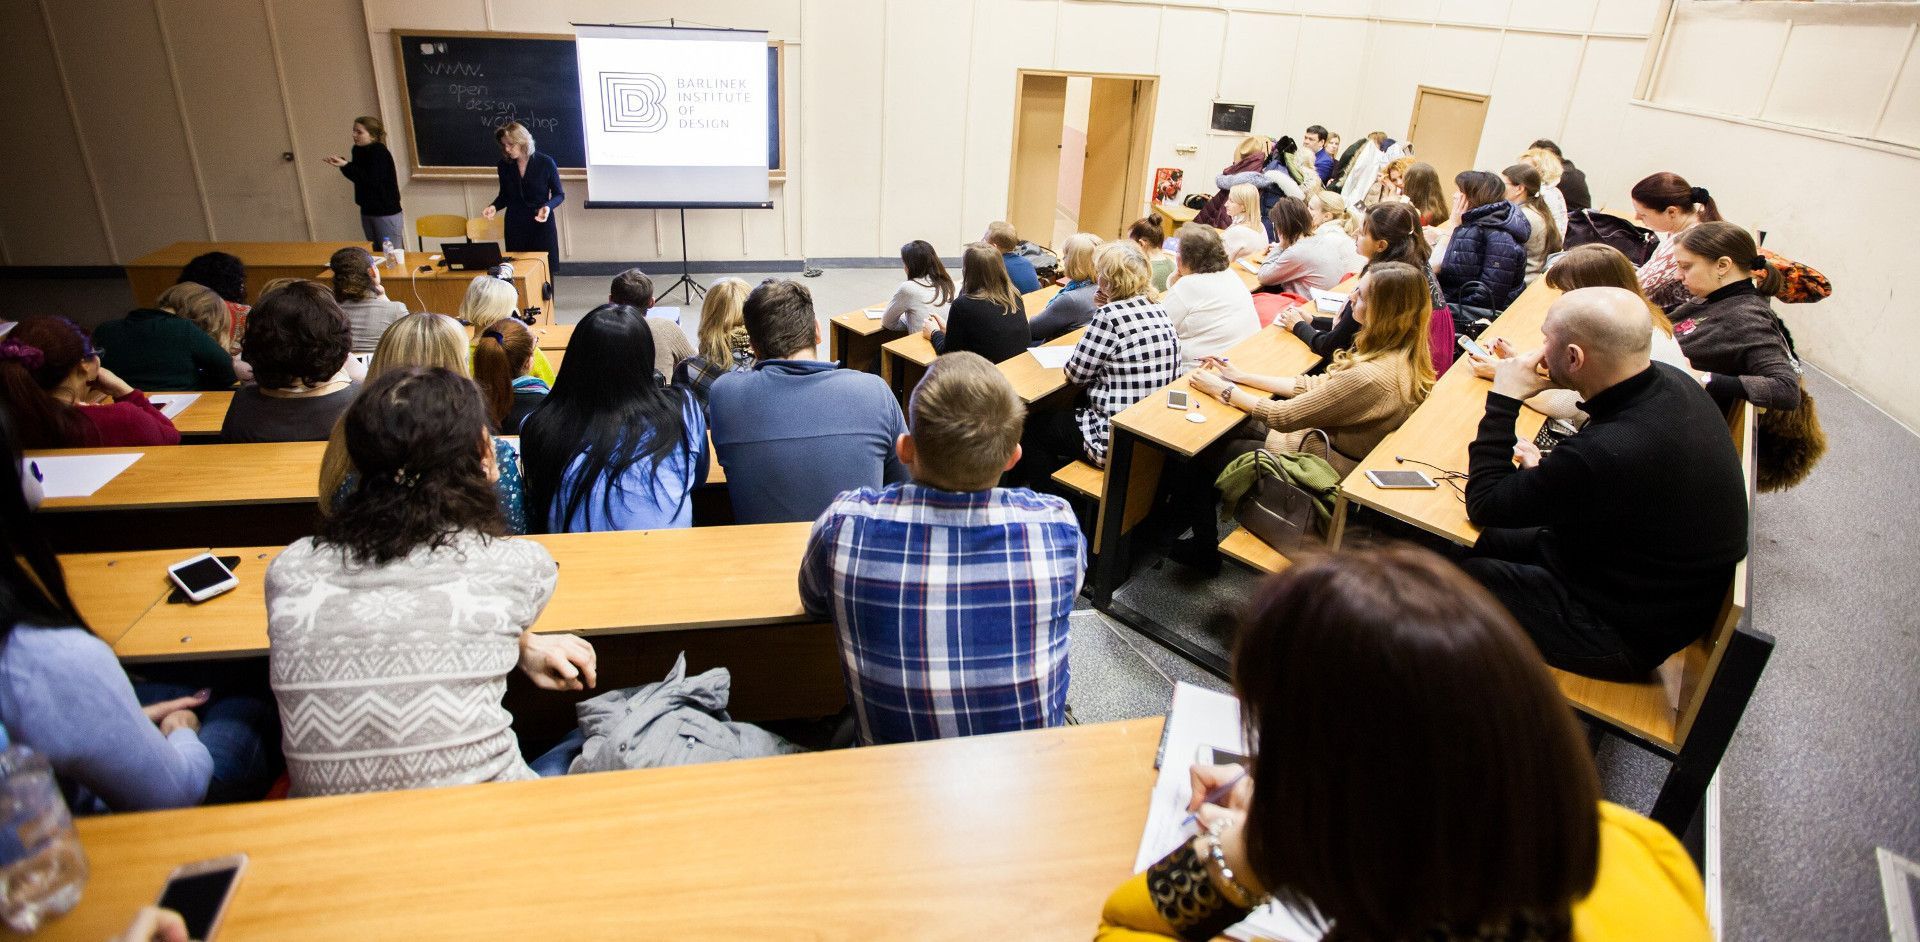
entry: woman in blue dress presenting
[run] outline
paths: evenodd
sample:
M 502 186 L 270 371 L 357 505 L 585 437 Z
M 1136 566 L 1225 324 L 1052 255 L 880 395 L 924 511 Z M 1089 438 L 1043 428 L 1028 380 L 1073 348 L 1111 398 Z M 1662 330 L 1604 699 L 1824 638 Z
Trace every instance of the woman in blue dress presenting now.
M 551 157 L 535 151 L 534 140 L 529 131 L 517 122 L 511 122 L 495 130 L 504 158 L 498 163 L 499 191 L 492 203 L 483 211 L 483 218 L 491 219 L 500 211 L 505 211 L 504 235 L 506 252 L 546 252 L 550 266 L 558 261 L 557 227 L 553 214 L 565 198 L 557 165 Z

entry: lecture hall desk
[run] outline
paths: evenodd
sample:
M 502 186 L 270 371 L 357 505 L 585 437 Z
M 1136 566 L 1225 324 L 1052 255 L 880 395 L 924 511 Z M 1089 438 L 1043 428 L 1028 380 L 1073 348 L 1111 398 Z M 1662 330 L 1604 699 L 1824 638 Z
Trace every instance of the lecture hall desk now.
M 43 929 L 38 938 L 98 942 L 123 930 L 139 907 L 156 899 L 169 871 L 184 862 L 244 851 L 250 862 L 229 909 L 223 937 L 235 940 L 649 938 L 866 939 L 917 937 L 1043 940 L 1091 938 L 1106 894 L 1128 877 L 1146 817 L 1162 720 L 1151 719 L 703 765 L 381 794 L 268 802 L 82 819 L 77 826 L 93 872 L 78 908 Z
M 260 291 L 268 282 L 281 278 L 312 279 L 317 271 L 326 267 L 333 253 L 341 248 L 369 246 L 365 240 L 325 242 L 177 242 L 136 259 L 125 266 L 136 306 L 152 306 L 166 289 L 177 282 L 182 267 L 196 256 L 215 251 L 227 252 L 240 258 L 247 267 L 247 304 L 257 303 Z
M 903 403 L 924 375 L 926 369 L 938 355 L 928 338 L 923 333 L 910 333 L 882 345 L 879 362 L 881 375 L 895 391 Z M 1049 284 L 1036 291 L 1021 296 L 1024 311 L 1029 320 L 1038 316 L 1061 289 L 1060 285 Z M 1083 329 L 1071 333 L 1075 343 L 1083 333 Z M 1057 345 L 1062 337 L 1047 345 Z
M 472 281 L 487 274 L 484 270 L 452 270 L 441 266 L 432 259 L 435 254 L 408 251 L 404 269 L 397 271 L 391 266 L 382 266 L 380 273 L 388 298 L 403 303 L 412 312 L 429 312 L 456 315 Z M 551 324 L 554 306 L 551 300 L 541 301 L 542 286 L 551 279 L 544 252 L 516 252 L 503 256 L 515 268 L 512 280 L 522 312 L 536 306 L 542 309 L 541 322 Z M 331 284 L 331 271 L 324 268 L 303 275 Z

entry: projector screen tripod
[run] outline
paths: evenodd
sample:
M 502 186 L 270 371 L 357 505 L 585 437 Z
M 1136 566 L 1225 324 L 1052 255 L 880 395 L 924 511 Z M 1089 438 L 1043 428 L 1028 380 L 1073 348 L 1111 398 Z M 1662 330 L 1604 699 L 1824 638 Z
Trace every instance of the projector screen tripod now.
M 685 208 L 679 208 L 679 213 L 682 250 L 682 267 L 680 277 L 674 282 L 658 293 L 657 297 L 664 298 L 674 290 L 684 286 L 687 303 L 691 305 L 696 295 L 703 298 L 706 290 L 691 277 L 688 258 Z

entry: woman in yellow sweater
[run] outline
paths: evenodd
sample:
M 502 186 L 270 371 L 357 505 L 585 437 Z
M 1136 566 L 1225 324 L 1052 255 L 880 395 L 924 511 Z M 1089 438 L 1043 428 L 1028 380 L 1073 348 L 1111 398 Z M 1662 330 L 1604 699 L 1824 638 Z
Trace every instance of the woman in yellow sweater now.
M 1098 940 L 1211 939 L 1270 897 L 1327 926 L 1326 942 L 1608 942 L 1709 940 L 1701 881 L 1678 842 L 1659 825 L 1599 799 L 1597 777 L 1573 715 L 1529 642 L 1503 608 L 1472 580 L 1428 550 L 1400 547 L 1337 554 L 1298 564 L 1266 583 L 1241 634 L 1232 673 L 1253 755 L 1243 778 L 1237 766 L 1194 766 L 1194 794 L 1221 794 L 1220 805 L 1194 803 L 1205 826 L 1199 835 L 1120 887 L 1105 904 Z

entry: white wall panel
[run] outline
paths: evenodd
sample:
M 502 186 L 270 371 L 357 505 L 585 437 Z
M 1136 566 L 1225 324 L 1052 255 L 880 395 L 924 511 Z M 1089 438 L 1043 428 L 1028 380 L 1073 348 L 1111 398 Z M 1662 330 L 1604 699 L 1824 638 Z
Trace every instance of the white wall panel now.
M 1512 32 L 1506 36 L 1490 93 L 1488 117 L 1483 127 L 1477 168 L 1497 171 L 1511 164 L 1534 139 L 1558 137 L 1576 79 L 1582 42 L 1581 38 Z
M 1909 32 L 1885 24 L 1868 22 L 1796 25 L 1787 43 L 1762 116 L 1767 120 L 1813 128 L 1833 129 L 1870 136 L 1884 100 L 1884 94 L 1899 72 L 1908 48 Z
M 920 39 L 932 36 L 967 37 L 973 33 L 975 11 L 967 4 L 898 4 L 888 7 L 884 81 L 878 90 L 883 102 L 883 148 L 880 185 L 881 225 L 877 255 L 892 256 L 903 242 L 924 238 L 934 240 L 941 252 L 957 254 L 960 244 L 942 238 L 961 212 L 961 195 L 954 183 L 964 174 L 965 153 L 954 144 L 967 109 L 966 75 L 969 49 L 967 42 L 927 43 Z

